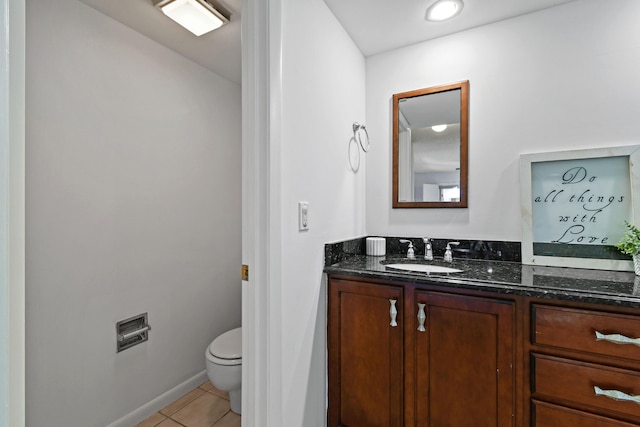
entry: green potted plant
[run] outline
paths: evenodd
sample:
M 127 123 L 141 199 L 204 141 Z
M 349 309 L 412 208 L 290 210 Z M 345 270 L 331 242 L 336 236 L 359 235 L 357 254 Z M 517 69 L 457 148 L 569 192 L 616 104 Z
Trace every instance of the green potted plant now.
M 615 245 L 617 249 L 624 253 L 632 256 L 634 265 L 635 274 L 640 276 L 640 229 L 626 221 L 625 222 L 627 229 L 625 235 L 621 239 L 618 244 Z

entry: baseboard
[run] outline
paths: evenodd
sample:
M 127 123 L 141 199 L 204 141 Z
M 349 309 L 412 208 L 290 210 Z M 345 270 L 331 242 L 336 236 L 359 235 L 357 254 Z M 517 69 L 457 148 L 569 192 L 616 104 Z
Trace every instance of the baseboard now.
M 190 378 L 162 394 L 109 425 L 106 427 L 132 427 L 144 420 L 195 388 L 207 381 L 207 374 L 205 369 L 203 371 Z

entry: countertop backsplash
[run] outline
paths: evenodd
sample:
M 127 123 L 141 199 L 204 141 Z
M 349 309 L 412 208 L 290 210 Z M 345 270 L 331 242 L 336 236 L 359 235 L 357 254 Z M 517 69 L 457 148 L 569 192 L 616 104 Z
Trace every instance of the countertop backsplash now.
M 454 259 L 478 259 L 500 261 L 521 262 L 521 243 L 509 241 L 466 240 L 454 239 L 433 239 L 432 240 L 433 253 L 435 257 L 443 257 L 447 242 L 458 241 L 460 245 L 452 247 Z M 347 257 L 353 255 L 366 255 L 366 236 L 341 242 L 329 243 L 325 245 L 325 266 L 329 266 L 342 261 Z M 408 244 L 399 242 L 401 239 L 409 240 L 413 243 L 416 258 L 423 258 L 425 249 L 422 238 L 407 237 L 368 236 L 372 237 L 386 237 L 386 252 L 387 256 L 396 255 L 406 255 Z

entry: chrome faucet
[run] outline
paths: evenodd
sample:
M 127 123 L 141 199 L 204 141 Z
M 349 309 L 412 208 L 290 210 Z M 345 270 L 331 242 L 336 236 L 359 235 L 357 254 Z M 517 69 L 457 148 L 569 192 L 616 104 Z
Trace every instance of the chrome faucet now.
M 458 245 L 461 243 L 457 241 L 453 241 L 455 242 L 451 242 L 447 243 L 447 244 L 444 256 L 444 261 L 447 262 L 453 262 L 453 256 L 451 248 L 450 244 L 451 245 Z
M 433 253 L 431 239 L 427 237 L 423 237 L 423 241 L 425 244 L 425 251 L 424 260 L 431 261 L 433 260 Z
M 398 240 L 402 243 L 408 243 L 409 245 L 407 252 L 407 258 L 410 259 L 415 259 L 415 254 L 413 244 L 410 240 L 402 239 Z

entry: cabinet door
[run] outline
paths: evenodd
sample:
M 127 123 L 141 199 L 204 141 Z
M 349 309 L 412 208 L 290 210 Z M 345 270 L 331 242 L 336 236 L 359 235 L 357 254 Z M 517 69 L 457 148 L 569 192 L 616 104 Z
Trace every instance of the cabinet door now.
M 416 316 L 415 338 L 416 396 L 416 427 L 469 427 L 505 427 L 514 425 L 515 395 L 514 381 L 515 331 L 514 307 L 512 302 L 473 297 L 424 292 L 417 291 L 415 299 L 417 303 L 424 304 L 425 320 L 424 331 L 418 330 L 420 314 Z M 418 305 L 415 312 L 419 313 Z
M 382 427 L 401 426 L 403 422 L 402 410 L 403 358 L 402 307 L 403 289 L 398 287 L 339 280 L 329 280 L 328 330 L 329 350 L 328 358 L 329 380 L 328 425 L 332 427 Z

